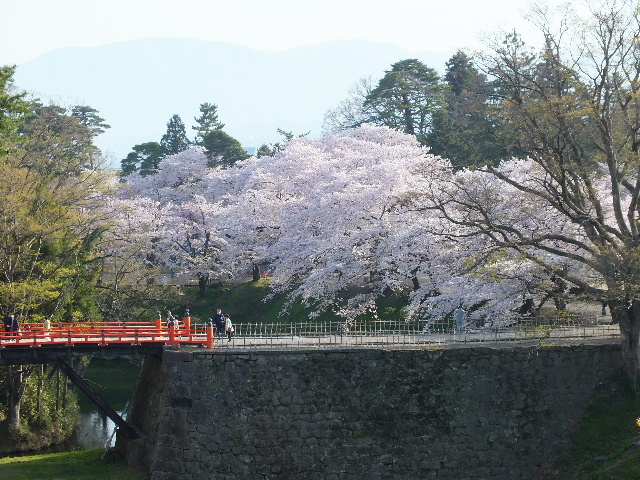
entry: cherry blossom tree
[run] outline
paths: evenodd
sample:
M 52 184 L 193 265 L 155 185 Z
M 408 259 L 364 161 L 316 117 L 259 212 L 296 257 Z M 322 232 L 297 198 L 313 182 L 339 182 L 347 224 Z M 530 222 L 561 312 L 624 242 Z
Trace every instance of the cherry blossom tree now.
M 127 228 L 139 232 L 132 244 L 140 245 L 136 254 L 141 261 L 174 269 L 177 274 L 201 278 L 212 273 L 233 273 L 241 277 L 254 263 L 269 263 L 273 290 L 313 305 L 316 312 L 330 309 L 350 319 L 374 306 L 376 298 L 391 290 L 413 289 L 409 315 L 433 318 L 445 316 L 460 303 L 469 307 L 483 302 L 485 306 L 476 313 L 488 315 L 517 306 L 527 280 L 506 282 L 518 277 L 515 273 L 502 279 L 505 295 L 495 295 L 495 269 L 506 273 L 501 257 L 490 258 L 488 242 L 466 242 L 463 228 L 450 221 L 425 200 L 425 193 L 451 182 L 453 171 L 449 162 L 429 154 L 414 137 L 388 128 L 364 125 L 349 132 L 317 140 L 305 137 L 297 138 L 272 157 L 250 158 L 226 169 L 208 168 L 205 152 L 197 148 L 166 158 L 155 176 L 130 175 L 121 201 L 127 202 Z M 482 287 L 478 273 L 473 279 L 464 276 L 475 254 L 475 262 L 485 262 L 486 280 Z M 469 182 L 483 182 L 465 171 Z
M 216 255 L 225 240 L 218 235 L 218 214 L 219 206 L 217 199 L 220 195 L 213 179 L 208 173 L 207 158 L 202 148 L 194 148 L 166 158 L 159 167 L 158 172 L 152 176 L 142 176 L 136 173 L 128 176 L 121 197 L 125 214 L 121 227 L 124 231 L 123 238 L 127 237 L 126 231 L 139 231 L 131 243 L 138 246 L 136 257 L 152 266 L 168 268 L 177 275 L 198 278 L 201 295 L 210 276 L 215 269 Z M 134 230 L 129 227 L 132 218 L 140 223 Z
M 128 212 L 122 228 L 134 233 L 135 257 L 149 265 L 171 268 L 179 275 L 202 278 L 213 273 L 243 275 L 252 264 L 269 262 L 273 292 L 284 292 L 313 306 L 316 312 L 330 309 L 350 319 L 374 306 L 377 298 L 390 290 L 413 290 L 407 316 L 436 320 L 446 316 L 457 306 L 473 307 L 478 318 L 506 319 L 521 306 L 524 294 L 533 294 L 544 288 L 550 277 L 539 265 L 523 255 L 512 255 L 489 235 L 479 235 L 460 206 L 452 213 L 452 205 L 459 205 L 466 196 L 491 207 L 495 214 L 521 223 L 524 228 L 556 228 L 563 218 L 540 206 L 535 196 L 525 199 L 513 188 L 505 188 L 498 177 L 480 170 L 455 172 L 448 161 L 429 154 L 414 137 L 385 127 L 361 126 L 349 132 L 317 140 L 306 137 L 296 138 L 273 157 L 251 158 L 225 169 L 208 168 L 206 154 L 197 148 L 167 158 L 155 176 L 130 175 L 121 200 Z M 530 162 L 520 161 L 503 165 L 503 170 L 527 181 L 537 173 Z M 575 226 L 569 221 L 562 228 L 577 235 Z M 567 261 L 549 257 L 549 262 L 567 267 Z
M 372 306 L 375 299 L 387 289 L 407 288 L 428 255 L 428 242 L 414 248 L 409 259 L 398 259 L 394 251 L 397 237 L 405 231 L 405 226 L 426 215 L 411 208 L 411 197 L 425 186 L 424 171 L 447 168 L 448 162 L 431 155 L 413 137 L 388 128 L 365 125 L 347 133 L 316 140 L 305 137 L 292 140 L 284 150 L 273 156 L 250 161 L 234 172 L 229 168 L 225 173 L 230 177 L 242 170 L 246 177 L 228 192 L 235 197 L 228 205 L 221 221 L 225 232 L 231 232 L 234 256 L 239 259 L 238 247 L 251 253 L 256 260 L 270 262 L 272 271 L 272 286 L 275 292 L 288 292 L 290 296 L 313 304 L 318 311 L 331 308 L 348 317 L 352 317 Z
M 545 172 L 534 161 L 514 159 L 493 170 L 481 170 L 443 171 L 437 182 L 431 184 L 428 192 L 419 198 L 425 208 L 435 208 L 441 212 L 442 221 L 425 229 L 433 236 L 442 238 L 448 245 L 448 258 L 449 280 L 440 284 L 437 295 L 416 294 L 424 302 L 419 306 L 428 310 L 431 316 L 445 315 L 459 304 L 474 309 L 471 318 L 482 319 L 490 318 L 492 322 L 508 321 L 517 314 L 524 298 L 536 296 L 543 299 L 559 285 L 557 279 L 562 278 L 574 285 L 599 281 L 599 276 L 574 258 L 577 247 L 586 243 L 579 227 L 540 199 L 532 190 L 537 186 L 546 183 Z M 523 187 L 523 192 L 514 184 L 504 182 L 498 174 L 508 177 Z M 598 195 L 606 197 L 606 186 L 598 185 Z M 579 284 L 577 278 L 583 278 L 583 283 Z
M 496 42 L 483 60 L 483 68 L 496 85 L 496 105 L 492 112 L 497 124 L 501 125 L 501 138 L 526 160 L 513 161 L 477 173 L 488 188 L 470 187 L 463 176 L 453 178 L 438 191 L 444 196 L 434 202 L 449 221 L 469 231 L 468 235 L 486 238 L 494 247 L 539 266 L 553 276 L 578 287 L 593 298 L 608 301 L 614 321 L 619 323 L 626 369 L 634 381 L 640 380 L 640 285 L 639 226 L 640 172 L 638 168 L 640 105 L 638 101 L 640 66 L 637 39 L 640 32 L 639 13 L 635 4 L 609 0 L 587 10 L 587 16 L 582 18 L 575 14 L 557 16 L 542 8 L 535 8 L 531 16 L 545 39 L 540 54 L 528 49 L 517 36 L 512 34 Z

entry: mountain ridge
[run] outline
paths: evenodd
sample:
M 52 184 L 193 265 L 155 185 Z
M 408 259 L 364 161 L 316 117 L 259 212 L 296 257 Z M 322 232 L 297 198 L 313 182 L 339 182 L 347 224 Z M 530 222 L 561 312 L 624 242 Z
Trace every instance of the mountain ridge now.
M 408 58 L 417 58 L 438 71 L 443 71 L 445 61 L 452 55 L 447 52 L 412 52 L 393 45 L 373 42 L 364 39 L 337 40 L 280 51 L 260 50 L 232 43 L 207 41 L 191 38 L 146 38 L 91 47 L 72 47 L 54 50 L 18 66 L 14 77 L 16 86 L 45 101 L 52 101 L 66 105 L 85 104 L 97 109 L 112 128 L 96 139 L 96 143 L 110 159 L 110 165 L 116 167 L 134 145 L 150 141 L 159 141 L 171 116 L 178 113 L 185 124 L 188 136 L 193 137 L 192 125 L 200 104 L 206 102 L 218 105 L 219 118 L 225 125 L 225 131 L 236 138 L 247 148 L 282 140 L 277 133 L 278 128 L 298 134 L 310 132 L 310 136 L 319 137 L 324 113 L 346 97 L 351 86 L 362 77 L 381 78 L 392 63 Z

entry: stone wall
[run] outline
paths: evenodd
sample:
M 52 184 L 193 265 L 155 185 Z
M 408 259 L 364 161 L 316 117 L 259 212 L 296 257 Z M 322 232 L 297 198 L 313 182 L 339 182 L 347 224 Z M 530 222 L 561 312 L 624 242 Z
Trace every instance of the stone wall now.
M 586 346 L 532 348 L 466 348 L 437 350 L 379 349 L 239 352 L 166 350 L 161 359 L 148 357 L 129 420 L 146 435 L 127 446 L 131 463 L 145 466 L 153 480 L 268 479 L 509 479 L 531 479 L 561 436 L 583 412 L 595 388 L 608 377 L 620 374 L 621 358 L 619 345 L 606 344 Z

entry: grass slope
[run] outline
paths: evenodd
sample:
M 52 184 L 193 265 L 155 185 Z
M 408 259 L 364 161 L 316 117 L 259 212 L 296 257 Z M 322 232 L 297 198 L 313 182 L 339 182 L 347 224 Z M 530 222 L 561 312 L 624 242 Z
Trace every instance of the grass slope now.
M 579 423 L 569 437 L 564 446 L 560 445 L 555 457 L 539 478 L 554 480 L 636 480 L 640 478 L 640 427 L 637 423 L 640 413 L 640 398 L 634 394 L 628 382 L 623 378 L 618 378 L 601 387 Z
M 30 456 L 0 458 L 0 478 L 15 480 L 145 480 L 146 476 L 129 467 L 123 458 L 115 458 L 109 455 L 102 459 L 103 450 L 91 450 Z
M 261 279 L 255 282 L 249 281 L 237 284 L 230 284 L 224 283 L 208 288 L 206 298 L 200 299 L 196 288 L 183 289 L 184 295 L 175 298 L 176 305 L 171 307 L 172 311 L 182 313 L 187 307 L 194 322 L 204 322 L 213 317 L 217 308 L 221 308 L 224 314 L 229 314 L 235 323 L 285 323 L 306 321 L 314 309 L 303 305 L 297 301 L 288 306 L 286 314 L 282 313 L 287 301 L 284 294 L 274 296 L 264 301 L 269 293 L 269 279 Z M 380 319 L 403 319 L 402 311 L 407 301 L 406 295 L 390 292 L 378 302 L 378 315 Z M 314 321 L 338 321 L 341 319 L 331 312 L 324 312 L 314 319 Z

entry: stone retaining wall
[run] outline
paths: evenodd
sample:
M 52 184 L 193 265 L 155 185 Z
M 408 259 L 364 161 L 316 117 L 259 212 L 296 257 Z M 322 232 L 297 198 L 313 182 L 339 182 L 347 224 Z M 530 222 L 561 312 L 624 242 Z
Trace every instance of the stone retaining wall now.
M 342 479 L 531 479 L 559 439 L 584 410 L 595 388 L 610 376 L 620 374 L 621 356 L 619 345 L 604 344 L 587 346 L 531 348 L 467 348 L 436 350 L 393 350 L 273 351 L 228 353 L 216 351 L 165 351 L 161 360 L 151 356 L 147 359 L 133 404 L 130 422 L 145 433 L 145 437 L 129 444 L 119 438 L 119 446 L 128 450 L 130 463 L 142 465 L 151 473 L 152 480 L 271 479 L 337 480 Z

